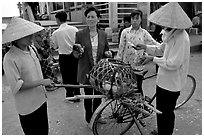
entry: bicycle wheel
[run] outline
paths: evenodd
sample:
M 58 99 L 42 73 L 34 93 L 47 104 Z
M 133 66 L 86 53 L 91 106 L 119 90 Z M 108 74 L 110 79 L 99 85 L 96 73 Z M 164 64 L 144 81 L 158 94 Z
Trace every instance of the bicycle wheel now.
M 119 102 L 119 100 L 113 100 L 103 107 L 96 117 L 93 123 L 93 133 L 97 135 L 121 135 L 126 133 L 132 126 L 134 122 L 134 120 L 131 114 L 130 115 L 130 110 Z M 97 121 L 101 118 L 106 122 L 102 124 Z
M 154 112 L 152 111 L 147 111 L 147 109 L 149 108 L 145 107 L 144 108 L 140 110 L 138 109 L 132 108 L 134 109 L 130 109 L 130 113 L 132 116 L 134 120 L 134 122 L 136 126 L 137 127 L 133 126 L 128 132 L 130 132 L 131 134 L 138 135 L 152 135 L 152 132 L 157 129 L 156 120 L 156 114 L 151 112 Z M 149 113 L 148 115 L 145 113 Z M 150 106 L 154 107 L 153 105 Z M 142 110 L 144 109 L 145 111 Z
M 187 75 L 187 80 L 185 85 L 183 89 L 181 90 L 180 95 L 178 98 L 176 105 L 175 110 L 179 108 L 185 104 L 192 96 L 195 90 L 196 86 L 196 81 L 194 77 L 190 75 Z

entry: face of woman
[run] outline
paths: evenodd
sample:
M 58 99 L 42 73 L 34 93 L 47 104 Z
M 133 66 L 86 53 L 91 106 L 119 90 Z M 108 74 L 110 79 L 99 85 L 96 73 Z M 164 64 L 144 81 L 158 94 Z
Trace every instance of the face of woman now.
M 86 18 L 86 22 L 89 27 L 93 27 L 96 26 L 99 20 L 95 11 L 91 11 L 87 14 Z
M 26 46 L 24 47 L 29 46 L 32 44 L 32 35 L 28 35 L 30 36 L 27 36 L 18 40 L 17 41 L 17 45 Z
M 140 15 L 135 15 L 135 16 L 131 18 L 131 23 L 133 28 L 135 28 L 139 27 L 141 22 L 141 18 Z

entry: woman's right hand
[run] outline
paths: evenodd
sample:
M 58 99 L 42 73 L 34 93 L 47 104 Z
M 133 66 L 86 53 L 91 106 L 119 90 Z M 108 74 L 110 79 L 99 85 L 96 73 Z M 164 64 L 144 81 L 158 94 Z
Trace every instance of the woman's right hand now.
M 42 81 L 42 85 L 45 86 L 53 86 L 54 84 L 54 82 L 50 79 L 43 79 Z
M 147 46 L 144 44 L 137 44 L 135 48 L 137 50 L 142 50 L 142 49 L 146 50 Z

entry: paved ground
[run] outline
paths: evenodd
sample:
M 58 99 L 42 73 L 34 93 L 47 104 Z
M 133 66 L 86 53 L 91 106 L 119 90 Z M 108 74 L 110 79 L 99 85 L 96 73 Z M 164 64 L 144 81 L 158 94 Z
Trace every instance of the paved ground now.
M 84 115 L 83 102 L 78 103 L 74 104 L 68 104 L 63 102 L 65 94 L 63 87 L 53 92 L 48 92 L 48 106 L 50 129 L 50 134 L 53 135 L 91 135 L 92 131 L 86 126 L 84 119 Z M 175 111 L 176 115 L 175 131 L 174 132 L 175 135 L 202 135 L 202 101 L 200 101 L 201 97 L 202 85 L 201 87 L 202 81 L 202 70 L 201 72 L 202 66 L 201 64 L 202 60 L 202 53 L 197 52 L 191 54 L 190 69 L 190 73 L 196 78 L 197 84 L 196 92 L 188 103 L 180 109 Z M 6 82 L 6 79 L 3 75 L 2 85 L 3 83 L 2 90 L 2 135 L 19 135 L 23 134 L 19 122 L 15 109 L 14 105 L 14 101 Z M 154 77 L 148 81 L 145 81 L 144 84 L 145 94 L 151 96 L 154 92 Z M 134 125 L 127 134 L 135 134 L 136 128 Z M 153 69 L 150 73 L 154 73 Z

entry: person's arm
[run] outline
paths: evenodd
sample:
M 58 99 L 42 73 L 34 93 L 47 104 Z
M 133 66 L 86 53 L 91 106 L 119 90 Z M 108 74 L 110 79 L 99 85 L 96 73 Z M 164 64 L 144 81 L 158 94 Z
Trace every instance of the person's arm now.
M 107 37 L 107 34 L 105 32 L 105 51 L 109 51 L 109 45 Z
M 74 47 L 75 45 L 80 46 L 78 45 L 82 46 L 80 43 L 80 38 L 79 34 L 80 36 L 79 32 L 76 32 L 75 35 L 75 44 L 73 46 L 73 52 L 72 52 L 74 57 L 76 58 L 80 58 L 80 56 L 82 56 L 83 53 L 81 55 L 80 54 L 78 51 L 74 50 Z M 84 50 L 84 47 L 81 48 L 83 48 L 83 52 L 84 52 L 85 48 Z
M 163 56 L 166 44 L 164 43 L 162 43 L 158 45 L 146 45 L 146 50 L 145 50 L 149 55 L 156 56 Z
M 18 70 L 17 64 L 11 59 L 10 58 L 10 57 L 5 56 L 3 62 L 3 66 L 7 80 L 8 83 L 10 87 L 13 94 L 16 94 L 18 91 L 21 87 L 23 82 L 20 77 L 20 70 Z M 18 90 L 16 90 L 16 88 L 17 86 L 19 88 L 17 88 Z
M 51 86 L 53 82 L 49 79 L 42 79 L 40 80 L 39 80 L 27 82 L 24 81 L 20 89 L 20 90 L 24 90 L 29 89 L 43 85 L 41 86 Z
M 112 57 L 112 53 L 109 49 L 109 45 L 107 37 L 107 34 L 105 32 L 105 43 L 104 56 L 105 57 L 111 58 Z
M 137 50 L 139 50 L 144 49 L 147 54 L 148 52 L 148 55 L 155 56 L 163 56 L 163 55 L 165 48 L 166 44 L 164 43 L 162 43 L 158 45 L 153 45 L 139 44 L 135 46 L 137 47 L 133 47 Z
M 119 31 L 118 38 L 118 42 L 120 42 L 121 34 L 124 29 L 125 28 L 121 28 Z
M 21 73 L 17 63 L 14 60 L 7 58 L 4 61 L 4 65 L 3 65 L 6 76 L 9 84 L 13 93 L 13 94 L 17 94 L 16 93 L 21 91 L 22 90 L 33 88 L 41 85 L 47 86 L 52 84 L 53 82 L 49 79 L 43 79 L 35 81 L 26 82 L 21 79 L 20 73 Z
M 51 38 L 51 40 L 53 43 L 53 47 L 54 49 L 58 49 L 59 47 L 57 43 L 57 39 L 54 31 Z
M 173 50 L 170 51 L 168 58 L 164 57 L 160 58 L 156 57 L 154 57 L 153 62 L 154 62 L 160 66 L 161 67 L 168 70 L 175 70 L 179 68 L 185 60 L 185 54 L 188 54 L 186 48 L 186 47 L 190 45 L 189 44 L 185 39 L 181 38 L 176 40 L 174 45 Z
M 165 46 L 165 44 L 163 43 L 161 44 L 154 39 L 149 33 L 149 32 L 145 30 L 144 43 L 145 44 L 147 45 L 146 49 L 145 49 L 148 54 L 155 56 L 162 56 L 164 52 Z

